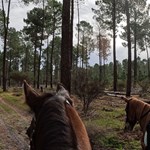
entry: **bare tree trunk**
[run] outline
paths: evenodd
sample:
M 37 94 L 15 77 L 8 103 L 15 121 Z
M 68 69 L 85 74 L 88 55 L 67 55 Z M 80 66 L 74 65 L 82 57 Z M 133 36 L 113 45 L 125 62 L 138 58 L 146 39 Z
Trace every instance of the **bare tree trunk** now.
M 137 55 L 136 42 L 136 35 L 134 38 L 134 86 L 136 86 L 137 80 Z
M 150 82 L 150 62 L 148 49 L 147 45 L 146 46 L 147 59 L 147 64 L 148 74 L 148 78 Z
M 77 0 L 77 6 L 78 20 L 78 24 L 77 28 L 78 26 L 77 32 L 78 30 L 77 35 L 77 49 L 76 60 L 75 73 L 75 82 L 74 89 L 76 92 L 77 88 L 78 80 L 77 82 L 78 76 L 78 63 L 79 59 L 78 61 L 79 57 L 79 44 L 80 30 L 79 31 L 80 27 L 79 25 L 80 23 L 79 12 L 80 14 L 79 9 L 79 0 Z
M 8 76 L 8 85 L 10 88 L 10 78 L 11 68 L 12 56 L 11 51 L 10 49 L 9 56 L 10 54 L 9 59 L 9 63 Z
M 44 0 L 43 1 L 43 22 L 42 26 L 41 37 L 40 50 L 39 56 L 38 69 L 37 82 L 37 89 L 41 88 L 40 87 L 40 72 L 41 60 L 42 46 L 43 40 L 43 36 L 44 32 L 43 34 L 44 30 L 44 26 L 45 18 L 44 20 L 45 14 L 45 5 Z
M 48 67 L 49 69 L 49 48 L 48 47 L 49 41 L 47 37 L 47 43 L 46 56 L 46 69 L 45 82 L 45 86 L 47 89 L 48 83 L 48 74 L 49 76 L 48 72 L 49 73 L 48 69 L 49 71 Z M 48 37 L 49 37 L 49 36 L 48 35 Z
M 79 9 L 79 0 L 77 0 L 77 5 L 78 19 L 78 31 L 77 44 L 77 50 L 76 63 L 76 71 L 78 67 L 78 63 L 79 53 L 79 41 L 80 33 L 80 29 L 79 31 L 80 27 L 79 25 L 80 23 L 80 19 L 79 12 L 80 14 Z
M 128 0 L 126 0 L 126 10 L 127 24 L 127 34 L 128 48 L 128 65 L 127 80 L 126 95 L 126 96 L 130 96 L 131 92 L 131 44 L 130 29 L 130 18 L 129 7 Z
M 71 0 L 71 15 L 70 20 L 71 18 L 70 23 L 70 35 L 69 33 L 70 37 L 70 44 L 71 52 L 70 50 L 71 62 L 71 67 L 72 65 L 72 58 L 73 44 L 73 26 L 74 12 L 74 0 Z
M 33 83 L 34 81 L 33 85 L 35 89 L 36 83 L 36 50 L 37 46 L 36 48 L 36 43 L 35 41 L 34 52 L 34 65 L 33 63 L 34 67 L 33 76 L 34 78 L 33 81 L 34 79 Z
M 41 44 L 40 44 L 40 53 L 39 53 L 39 59 L 38 59 L 38 72 L 37 72 L 37 89 L 39 89 L 40 88 L 40 66 L 41 66 L 41 53 L 42 53 L 42 45 L 41 44 L 43 43 L 41 42 Z M 41 40 L 42 41 L 42 40 Z
M 136 86 L 137 80 L 137 51 L 136 46 L 137 48 L 136 44 L 137 46 L 136 42 L 137 44 L 136 34 L 137 36 L 137 31 L 136 27 L 137 28 L 135 23 L 134 28 L 134 86 Z M 137 15 L 135 10 L 134 13 L 135 20 L 134 20 L 136 24 L 136 21 Z
M 53 87 L 53 54 L 54 50 L 55 36 L 55 21 L 56 23 L 55 19 L 56 21 L 55 17 L 55 13 L 54 13 L 53 14 L 53 27 L 52 40 L 52 45 L 51 54 L 50 67 L 50 85 L 52 89 Z M 53 3 L 53 12 L 54 12 L 54 5 Z
M 50 60 L 50 74 L 52 74 L 50 75 L 50 86 L 51 86 L 51 88 L 53 88 L 53 52 L 54 52 L 54 43 L 55 43 L 55 31 L 54 31 L 54 27 L 53 27 L 53 35 L 52 36 L 54 37 L 52 38 L 51 60 Z M 55 26 L 55 25 L 54 25 Z
M 99 35 L 98 39 L 99 43 L 98 42 L 99 46 L 99 83 L 101 83 L 102 79 L 102 63 L 101 50 L 101 40 L 100 29 L 99 31 Z
M 7 15 L 7 19 L 6 19 L 4 7 L 4 1 L 2 0 L 2 5 L 3 15 L 4 21 L 3 19 L 4 25 L 4 44 L 3 59 L 3 91 L 6 91 L 7 87 L 6 86 L 7 79 L 6 78 L 7 74 L 6 76 L 6 68 L 7 70 L 6 65 L 6 60 L 7 46 L 7 38 L 8 32 L 9 20 L 10 8 L 11 0 L 8 1 L 8 6 Z
M 83 34 L 83 38 L 82 41 L 83 39 L 82 44 L 82 70 L 84 66 L 84 32 Z
M 2 72 L 0 70 L 0 88 L 2 85 Z M 2 70 L 1 67 L 0 69 Z
M 27 72 L 27 65 L 28 59 L 27 61 L 28 55 L 27 57 L 28 53 L 27 51 L 28 51 L 26 46 L 25 51 L 25 59 L 24 68 L 24 72 Z
M 113 67 L 114 71 L 112 72 L 114 72 L 114 76 L 113 87 L 114 91 L 117 91 L 117 71 L 116 56 L 116 0 L 113 0 L 113 58 L 114 66 Z
M 69 92 L 71 91 L 71 67 L 72 69 L 71 62 L 71 49 L 70 38 L 72 38 L 70 34 L 70 28 L 71 30 L 70 25 L 71 25 L 70 22 L 70 1 L 66 0 L 63 0 L 63 4 L 62 17 L 62 35 L 61 52 L 61 81 Z
M 106 68 L 105 63 L 105 59 L 103 59 L 103 73 L 104 83 L 106 79 Z

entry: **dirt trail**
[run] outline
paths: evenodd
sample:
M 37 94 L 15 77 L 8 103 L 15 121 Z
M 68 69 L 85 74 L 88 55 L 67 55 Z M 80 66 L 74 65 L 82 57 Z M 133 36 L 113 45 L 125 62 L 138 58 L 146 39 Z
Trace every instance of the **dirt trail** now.
M 27 112 L 22 112 L 24 111 L 20 110 L 17 108 L 13 106 L 1 98 L 0 99 L 0 103 L 4 103 L 2 104 L 6 105 L 6 107 L 10 108 L 12 110 L 20 117 L 25 121 L 28 121 L 30 117 L 24 114 L 27 114 Z
M 22 110 L 20 110 L 7 102 L 1 98 L 0 99 L 0 136 L 0 150 L 29 150 L 29 142 L 26 133 L 26 128 L 27 128 L 29 124 L 31 119 L 30 115 L 27 115 L 27 112 L 25 112 Z

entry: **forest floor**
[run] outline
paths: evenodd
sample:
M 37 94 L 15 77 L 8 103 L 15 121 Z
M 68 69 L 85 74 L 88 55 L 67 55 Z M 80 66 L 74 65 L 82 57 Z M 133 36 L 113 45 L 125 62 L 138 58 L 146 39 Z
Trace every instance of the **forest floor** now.
M 141 150 L 140 141 L 141 134 L 138 124 L 133 131 L 134 132 L 126 133 L 123 132 L 125 117 L 125 102 L 119 98 L 107 96 L 103 96 L 98 98 L 92 103 L 88 112 L 86 116 L 81 112 L 81 104 L 76 108 L 79 109 L 79 113 L 82 117 L 87 128 L 90 138 L 92 144 L 93 150 Z M 0 150 L 29 150 L 29 141 L 26 132 L 31 120 L 31 114 L 28 108 L 24 102 L 24 98 L 22 95 L 22 91 L 19 92 L 15 90 L 12 92 L 0 92 Z
M 109 96 L 104 96 L 98 98 L 91 104 L 90 109 L 86 117 L 84 118 L 85 122 L 91 141 L 93 148 L 93 150 L 141 150 L 141 146 L 140 141 L 141 137 L 141 133 L 139 125 L 137 124 L 132 132 L 124 133 L 125 119 L 125 111 L 126 103 L 120 98 Z

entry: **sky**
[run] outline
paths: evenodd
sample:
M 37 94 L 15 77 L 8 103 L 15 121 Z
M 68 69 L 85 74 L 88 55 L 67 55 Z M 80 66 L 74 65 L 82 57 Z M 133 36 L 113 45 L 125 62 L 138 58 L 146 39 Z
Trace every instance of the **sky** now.
M 22 19 L 27 17 L 27 12 L 28 12 L 35 7 L 39 7 L 32 4 L 28 5 L 29 6 L 25 6 L 21 3 L 19 3 L 17 2 L 22 0 L 10 0 L 12 1 L 11 5 L 10 16 L 10 22 L 9 26 L 11 27 L 15 27 L 17 30 L 21 30 L 25 24 Z M 90 22 L 91 25 L 95 26 L 96 23 L 93 18 L 93 13 L 91 9 L 92 8 L 96 8 L 95 4 L 95 0 L 85 0 L 85 3 L 81 3 L 80 6 L 80 21 L 83 20 Z M 122 61 L 122 60 L 127 58 L 127 48 L 124 48 L 121 43 L 122 41 L 118 36 L 116 40 L 116 48 L 117 60 Z M 91 54 L 91 57 L 89 61 L 90 65 L 95 65 L 93 64 L 98 63 L 98 51 L 97 53 L 96 51 Z M 112 61 L 113 61 L 112 52 L 112 40 L 111 42 L 110 55 L 107 62 L 108 63 Z M 75 6 L 75 11 L 74 22 L 74 26 L 76 26 L 77 22 L 77 17 L 76 4 Z M 139 51 L 138 54 L 141 58 L 146 58 L 146 53 L 144 52 L 140 53 Z M 74 43 L 76 43 L 76 37 L 74 37 Z M 0 3 L 0 7 L 1 9 L 1 5 Z M 150 0 L 148 0 L 149 1 L 150 3 Z M 96 33 L 96 30 L 95 31 Z M 133 58 L 133 55 L 132 56 Z

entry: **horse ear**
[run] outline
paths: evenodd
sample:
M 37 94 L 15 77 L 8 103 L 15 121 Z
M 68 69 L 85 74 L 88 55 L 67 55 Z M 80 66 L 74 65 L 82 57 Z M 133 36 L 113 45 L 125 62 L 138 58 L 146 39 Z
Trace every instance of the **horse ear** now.
M 58 83 L 57 86 L 56 92 L 58 92 L 62 90 L 66 90 L 62 84 L 60 83 Z
M 40 95 L 27 83 L 24 79 L 24 89 L 25 99 L 27 104 L 27 106 L 28 104 L 33 111 L 34 105 L 36 102 L 38 98 L 39 100 Z
M 58 96 L 59 95 L 70 97 L 69 94 L 69 93 L 64 87 L 61 83 L 58 83 L 56 93 L 57 91 Z
M 126 102 L 128 102 L 132 99 L 130 97 L 128 100 L 128 98 L 124 96 L 120 97 Z

